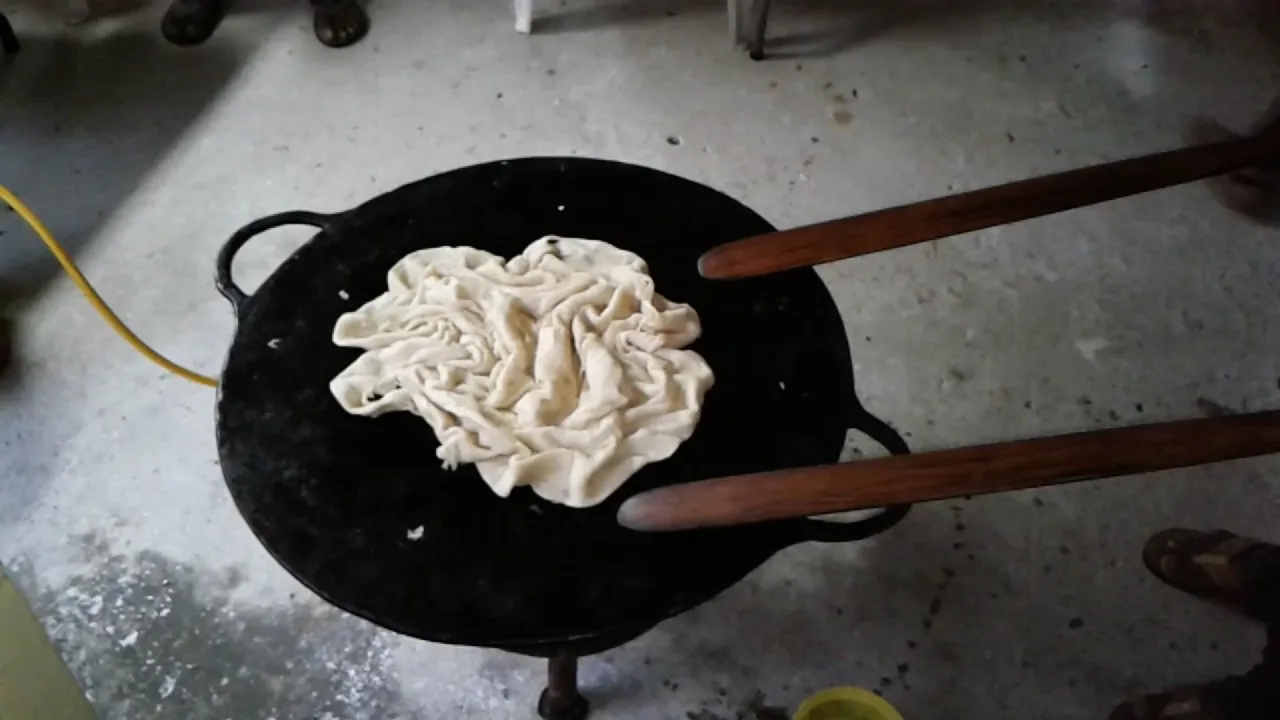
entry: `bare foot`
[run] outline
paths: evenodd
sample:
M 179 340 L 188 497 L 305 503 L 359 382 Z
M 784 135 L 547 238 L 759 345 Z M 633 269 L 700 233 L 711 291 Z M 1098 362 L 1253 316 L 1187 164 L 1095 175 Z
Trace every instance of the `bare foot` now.
M 358 41 L 366 35 L 370 26 L 369 18 L 357 0 L 337 0 L 314 8 L 314 32 L 320 42 L 327 46 L 337 48 L 348 46 Z

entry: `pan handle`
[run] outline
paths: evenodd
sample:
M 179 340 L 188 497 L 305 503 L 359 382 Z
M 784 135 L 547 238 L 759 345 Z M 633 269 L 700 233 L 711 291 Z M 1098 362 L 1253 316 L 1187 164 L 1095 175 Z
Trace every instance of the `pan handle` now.
M 812 541 L 833 543 L 863 540 L 887 531 L 904 519 L 911 508 L 910 504 L 885 507 L 881 512 L 866 518 L 851 522 L 837 522 L 808 519 L 797 520 L 800 537 L 798 542 Z M 855 429 L 865 434 L 893 455 L 909 454 L 910 450 L 904 439 L 890 426 L 864 409 L 858 408 L 850 422 Z
M 290 211 L 264 217 L 246 224 L 232 235 L 223 246 L 217 255 L 215 281 L 217 289 L 231 304 L 238 316 L 250 296 L 239 288 L 232 279 L 231 269 L 234 256 L 247 241 L 262 232 L 286 225 L 308 225 L 318 228 L 324 233 L 332 230 L 339 215 L 329 215 L 306 211 Z
M 810 542 L 842 543 L 866 539 L 889 530 L 905 518 L 912 506 L 908 504 L 886 507 L 875 515 L 852 522 L 831 522 L 812 519 L 798 520 L 800 537 L 796 542 Z

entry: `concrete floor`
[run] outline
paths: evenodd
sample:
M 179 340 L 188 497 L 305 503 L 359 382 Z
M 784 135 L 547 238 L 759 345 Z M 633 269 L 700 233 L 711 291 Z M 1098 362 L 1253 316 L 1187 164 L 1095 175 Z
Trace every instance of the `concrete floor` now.
M 201 49 L 167 48 L 154 28 L 158 9 L 70 29 L 48 23 L 48 11 L 3 2 L 28 43 L 0 89 L 0 179 L 38 210 L 136 332 L 181 363 L 216 374 L 233 329 L 231 311 L 211 287 L 213 256 L 228 234 L 251 218 L 288 209 L 338 210 L 445 168 L 510 156 L 567 152 L 647 164 L 719 187 L 785 227 L 1180 144 L 1182 123 L 1201 112 L 1244 126 L 1280 89 L 1280 30 L 1258 2 L 1032 0 L 777 2 L 771 32 L 780 57 L 757 65 L 727 48 L 724 6 L 711 0 L 575 0 L 544 8 L 536 35 L 517 36 L 504 0 L 378 1 L 371 36 L 343 52 L 318 46 L 302 5 L 246 8 Z M 0 392 L 0 554 L 104 718 L 528 718 L 544 678 L 540 662 L 496 652 L 439 646 L 395 636 L 323 605 L 279 568 L 243 526 L 222 484 L 213 442 L 212 391 L 163 374 L 111 334 L 13 215 L 0 214 L 0 280 L 18 320 L 20 366 Z M 1218 527 L 1280 538 L 1280 462 L 1266 458 L 1144 478 L 922 506 L 890 535 L 854 546 L 799 546 L 781 554 L 720 598 L 581 666 L 598 718 L 733 718 L 754 701 L 792 707 L 813 690 L 845 683 L 879 688 L 907 717 L 1100 719 L 1127 694 L 1246 669 L 1261 646 L 1261 633 L 1229 615 L 1174 594 L 1143 573 L 1138 554 L 1144 537 L 1165 526 Z M 922 449 L 1279 405 L 1280 240 L 1219 208 L 1195 185 L 821 269 L 846 316 L 863 401 Z M 267 275 L 306 235 L 281 230 L 250 245 L 237 265 L 248 287 Z

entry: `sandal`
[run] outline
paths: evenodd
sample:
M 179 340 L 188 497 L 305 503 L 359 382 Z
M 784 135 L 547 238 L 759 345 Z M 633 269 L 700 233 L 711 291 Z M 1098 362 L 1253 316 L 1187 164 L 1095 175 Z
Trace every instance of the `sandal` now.
M 1199 688 L 1183 688 L 1167 693 L 1143 696 L 1119 706 L 1109 715 L 1109 720 L 1226 720 L 1222 715 L 1206 710 L 1198 692 Z
M 1260 621 L 1267 621 L 1274 613 L 1266 589 L 1280 583 L 1280 547 L 1257 540 L 1239 536 L 1224 530 L 1208 532 L 1180 529 L 1170 529 L 1158 533 L 1149 539 L 1143 550 L 1143 561 L 1151 573 L 1170 586 L 1198 597 L 1221 604 Z
M 223 0 L 173 0 L 163 16 L 161 23 L 162 35 L 170 42 L 179 46 L 190 46 L 202 43 L 212 35 L 227 12 L 227 3 Z
M 1209 685 L 1184 687 L 1169 692 L 1143 696 L 1123 704 L 1114 709 L 1109 716 L 1109 720 L 1227 720 L 1228 716 L 1222 709 L 1222 705 L 1215 697 L 1220 689 L 1226 690 L 1232 679 Z
M 1255 222 L 1265 225 L 1276 224 L 1280 219 L 1280 181 L 1274 168 L 1264 167 L 1253 167 L 1205 180 L 1206 184 L 1219 203 Z M 1193 122 L 1187 134 L 1192 145 L 1208 144 L 1238 139 L 1242 137 L 1213 120 L 1200 119 Z
M 314 16 L 313 25 L 315 35 L 322 44 L 335 48 L 339 48 L 351 45 L 364 37 L 370 29 L 370 19 L 357 0 L 312 0 Z
M 1260 224 L 1273 225 L 1280 222 L 1280 175 L 1272 166 L 1257 166 L 1209 179 L 1205 182 L 1219 202 L 1226 207 Z M 1208 144 L 1240 139 L 1241 135 L 1208 118 L 1201 118 L 1192 122 L 1186 134 L 1189 142 L 1194 145 Z M 1254 135 L 1280 130 L 1280 98 L 1269 106 L 1260 120 L 1248 132 Z

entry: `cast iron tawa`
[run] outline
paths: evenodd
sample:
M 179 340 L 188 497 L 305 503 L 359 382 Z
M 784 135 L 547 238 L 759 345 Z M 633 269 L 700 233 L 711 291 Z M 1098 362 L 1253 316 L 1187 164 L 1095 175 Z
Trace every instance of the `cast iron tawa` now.
M 218 286 L 234 306 L 239 322 L 218 390 L 217 433 L 222 469 L 234 501 L 253 532 L 284 567 L 328 602 L 394 631 L 436 642 L 496 647 L 531 655 L 589 654 L 621 643 L 728 588 L 784 546 L 807 540 L 842 541 L 865 538 L 897 523 L 905 506 L 850 525 L 803 520 L 667 534 L 638 534 L 615 524 L 620 501 L 644 489 L 698 479 L 836 461 L 850 426 L 859 429 L 896 454 L 908 451 L 902 439 L 857 402 L 844 325 L 826 288 L 811 268 L 732 283 L 703 280 L 695 264 L 700 254 L 718 243 L 773 230 L 760 216 L 726 195 L 669 174 L 627 164 L 575 158 L 530 158 L 471 166 L 407 185 L 342 214 L 286 213 L 252 222 L 229 240 L 218 258 Z M 446 472 L 435 455 L 436 439 L 426 422 L 405 412 L 372 419 L 348 415 L 329 394 L 328 382 L 360 352 L 332 345 L 336 317 L 383 293 L 389 268 L 411 251 L 432 246 L 471 245 L 509 258 L 546 234 L 601 239 L 646 258 L 660 294 L 696 308 L 705 330 L 693 348 L 704 356 L 717 376 L 695 434 L 670 459 L 645 467 L 604 504 L 590 509 L 571 509 L 545 502 L 525 487 L 498 498 L 470 466 Z M 302 223 L 321 231 L 283 263 L 250 297 L 231 280 L 231 258 L 250 237 L 273 227 Z

